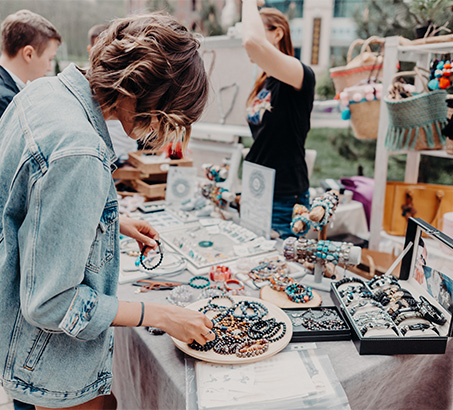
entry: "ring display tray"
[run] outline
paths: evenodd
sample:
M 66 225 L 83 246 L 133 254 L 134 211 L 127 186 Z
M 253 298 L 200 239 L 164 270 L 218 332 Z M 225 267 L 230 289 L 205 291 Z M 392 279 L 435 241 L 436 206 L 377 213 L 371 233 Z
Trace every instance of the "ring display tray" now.
M 378 306 L 383 299 L 369 296 L 361 303 L 369 307 L 361 311 L 360 316 L 354 307 L 360 305 L 360 299 L 355 299 L 342 285 L 332 284 L 331 294 L 335 304 L 339 307 L 352 330 L 352 337 L 359 354 L 382 354 L 386 355 L 403 354 L 445 354 L 448 338 L 452 336 L 453 288 L 453 256 L 446 252 L 443 258 L 437 257 L 436 248 L 444 247 L 449 253 L 453 248 L 453 239 L 444 234 L 419 218 L 409 218 L 406 234 L 404 252 L 398 257 L 402 259 L 399 277 L 392 280 L 391 271 L 385 274 L 384 279 L 377 277 L 372 287 L 370 281 L 363 281 L 365 291 L 375 295 L 381 290 L 389 289 L 390 284 L 401 287 L 392 294 L 408 292 L 415 300 L 408 308 L 401 307 L 402 312 L 391 315 L 384 324 L 378 319 L 365 319 L 367 324 L 358 323 L 358 317 L 366 315 L 370 306 Z M 398 305 L 398 300 L 389 292 L 388 299 Z M 388 312 L 386 303 L 381 309 Z M 382 312 L 381 318 L 386 317 Z
M 207 273 L 211 266 L 224 264 L 245 257 L 267 253 L 273 250 L 269 245 L 270 241 L 258 236 L 251 231 L 236 224 L 230 221 L 213 220 L 208 222 L 212 225 L 204 225 L 203 220 L 197 222 L 184 225 L 184 227 L 164 232 L 161 235 L 161 239 L 168 245 L 177 251 L 189 261 L 188 270 L 195 274 L 200 274 Z

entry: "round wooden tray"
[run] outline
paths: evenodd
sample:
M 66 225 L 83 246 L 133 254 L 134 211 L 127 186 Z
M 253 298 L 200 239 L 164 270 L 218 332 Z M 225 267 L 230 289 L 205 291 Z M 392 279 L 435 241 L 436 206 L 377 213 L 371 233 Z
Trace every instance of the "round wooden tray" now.
M 292 338 L 293 329 L 291 320 L 281 309 L 271 303 L 257 298 L 245 296 L 233 296 L 233 300 L 236 302 L 243 300 L 253 301 L 261 303 L 268 308 L 268 314 L 264 317 L 265 319 L 274 318 L 279 322 L 284 322 L 286 325 L 286 332 L 283 338 L 275 342 L 269 344 L 269 348 L 264 354 L 257 356 L 244 358 L 240 358 L 235 355 L 223 355 L 215 353 L 212 349 L 206 352 L 202 352 L 192 349 L 185 343 L 171 337 L 176 346 L 185 353 L 197 359 L 213 363 L 224 364 L 246 364 L 256 362 L 272 356 L 284 349 Z M 204 299 L 195 302 L 185 307 L 193 310 L 197 310 L 206 305 L 209 299 Z M 208 317 L 216 316 L 214 312 L 207 312 Z
M 307 308 L 320 306 L 322 302 L 322 298 L 316 291 L 312 290 L 313 298 L 309 302 L 303 303 L 296 303 L 291 301 L 288 297 L 285 292 L 279 292 L 274 290 L 269 286 L 264 286 L 260 291 L 260 296 L 262 300 L 272 303 L 280 308 L 289 309 L 294 308 Z

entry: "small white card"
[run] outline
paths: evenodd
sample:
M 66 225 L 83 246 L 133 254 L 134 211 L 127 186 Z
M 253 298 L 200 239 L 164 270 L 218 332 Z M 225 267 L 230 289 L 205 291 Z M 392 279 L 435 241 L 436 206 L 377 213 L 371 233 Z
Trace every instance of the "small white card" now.
M 196 167 L 182 167 L 170 166 L 168 172 L 167 178 L 166 195 L 165 199 L 168 204 L 179 204 L 186 200 L 190 200 L 194 195 L 196 188 Z
M 242 186 L 240 220 L 241 218 L 241 225 L 252 231 L 256 234 L 269 239 L 271 230 L 272 216 L 273 199 L 275 175 L 275 170 L 246 161 L 244 161 L 243 165 Z

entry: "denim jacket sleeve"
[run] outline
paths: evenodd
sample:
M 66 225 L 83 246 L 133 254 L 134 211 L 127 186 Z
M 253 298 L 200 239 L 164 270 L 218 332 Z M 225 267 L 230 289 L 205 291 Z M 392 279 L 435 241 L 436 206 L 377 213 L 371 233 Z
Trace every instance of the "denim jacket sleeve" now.
M 86 264 L 106 202 L 111 184 L 111 175 L 107 165 L 99 156 L 98 151 L 91 154 L 87 151 L 69 155 L 62 155 L 49 161 L 47 171 L 36 179 L 29 191 L 29 208 L 23 224 L 19 231 L 19 240 L 21 275 L 20 289 L 22 312 L 28 322 L 47 331 L 64 332 L 70 336 L 82 340 L 94 339 L 109 327 L 117 313 L 118 303 L 116 296 L 104 294 L 102 284 L 105 278 L 87 278 Z

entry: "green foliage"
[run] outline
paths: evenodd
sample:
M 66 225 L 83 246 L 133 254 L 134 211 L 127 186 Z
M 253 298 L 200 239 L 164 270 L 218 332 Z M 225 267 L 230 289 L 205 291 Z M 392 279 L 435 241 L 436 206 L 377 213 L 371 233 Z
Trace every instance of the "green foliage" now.
M 317 128 L 310 131 L 307 138 L 306 149 L 315 149 L 317 153 L 314 169 L 310 181 L 310 186 L 315 187 L 319 186 L 321 180 L 328 178 L 338 179 L 358 175 L 374 178 L 375 151 L 376 141 L 372 140 L 359 140 L 354 137 L 351 129 Z M 452 185 L 451 169 L 451 159 L 422 156 L 419 173 L 419 182 Z M 388 157 L 387 180 L 403 181 L 405 175 L 406 155 L 393 155 Z
M 317 78 L 316 87 L 316 93 L 319 98 L 324 100 L 333 99 L 336 94 L 333 82 L 331 78 L 328 70 L 326 70 Z
M 217 10 L 213 2 L 209 0 L 203 0 L 202 6 L 200 14 L 201 25 L 203 30 L 203 33 L 208 36 L 214 36 L 224 34 L 223 30 L 219 22 L 219 19 L 217 14 Z
M 410 11 L 420 25 L 428 25 L 432 23 L 439 27 L 450 20 L 452 16 L 451 9 L 453 5 L 453 1 L 449 0 L 413 0 L 410 4 Z
M 410 39 L 414 39 L 414 27 L 416 23 L 416 19 L 409 9 L 410 5 L 404 0 L 365 0 L 364 12 L 359 10 L 354 13 L 354 19 L 357 25 L 357 33 L 359 38 L 367 38 L 371 36 L 376 36 L 385 37 L 399 35 Z
M 147 0 L 147 9 L 151 11 L 165 11 L 170 14 L 174 13 L 174 7 L 170 4 L 168 0 Z

